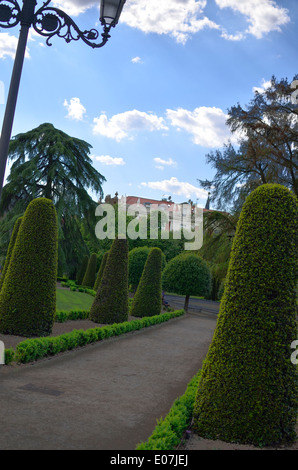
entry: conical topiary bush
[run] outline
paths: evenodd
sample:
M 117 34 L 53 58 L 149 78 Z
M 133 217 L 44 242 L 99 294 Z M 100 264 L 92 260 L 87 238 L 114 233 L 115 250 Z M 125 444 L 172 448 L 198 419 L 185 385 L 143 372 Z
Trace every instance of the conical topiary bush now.
M 82 285 L 88 287 L 93 288 L 95 282 L 96 274 L 97 257 L 95 253 L 94 253 L 90 256 L 88 264 L 82 283 Z
M 78 275 L 77 282 L 78 285 L 82 285 L 83 280 L 87 269 L 89 260 L 89 256 L 87 255 L 86 254 L 83 258 L 81 265 L 79 269 Z
M 230 262 L 215 333 L 203 366 L 194 408 L 194 428 L 199 436 L 231 442 L 259 445 L 270 445 L 294 439 L 297 414 L 297 368 L 291 361 L 291 344 L 297 337 L 295 288 L 297 269 L 297 235 L 298 213 L 297 198 L 285 187 L 278 185 L 263 185 L 251 193 L 244 204 L 237 227 L 232 249 Z
M 102 258 L 99 270 L 97 274 L 96 280 L 93 287 L 93 290 L 97 291 L 98 288 L 102 278 L 103 273 L 106 263 L 109 252 L 105 252 Z
M 39 198 L 33 200 L 27 207 L 17 236 L 9 265 L 0 294 L 0 331 L 5 334 L 10 334 L 28 337 L 39 336 L 45 336 L 51 334 L 56 308 L 56 291 L 58 240 L 57 215 L 52 201 L 45 198 Z
M 157 315 L 161 313 L 162 301 L 161 273 L 162 261 L 162 251 L 158 248 L 152 248 L 148 255 L 141 278 L 131 306 L 130 314 L 137 317 L 152 316 Z
M 9 244 L 5 261 L 4 265 L 0 279 L 0 292 L 2 287 L 6 273 L 7 272 L 10 261 L 14 246 L 20 226 L 22 221 L 22 217 L 19 217 L 16 221 L 14 225 L 12 233 Z
M 96 323 L 112 324 L 127 321 L 128 317 L 128 243 L 127 239 L 122 239 L 116 238 L 113 242 L 109 252 L 102 278 L 100 283 L 93 303 L 91 307 L 89 318 Z

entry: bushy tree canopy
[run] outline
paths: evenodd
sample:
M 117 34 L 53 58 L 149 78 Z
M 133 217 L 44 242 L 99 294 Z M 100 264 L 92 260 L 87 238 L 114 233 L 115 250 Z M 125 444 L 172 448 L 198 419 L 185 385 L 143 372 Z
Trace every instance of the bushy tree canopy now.
M 35 198 L 44 197 L 52 200 L 56 209 L 58 217 L 59 243 L 59 270 L 62 275 L 64 270 L 68 275 L 73 276 L 83 255 L 89 254 L 89 250 L 83 238 L 81 224 L 88 227 L 88 232 L 97 244 L 94 231 L 96 202 L 87 194 L 89 189 L 102 196 L 102 185 L 105 179 L 93 166 L 89 156 L 91 145 L 84 141 L 68 135 L 47 122 L 28 132 L 16 135 L 11 140 L 9 150 L 9 159 L 13 162 L 7 184 L 3 187 L 0 209 L 0 213 L 3 217 L 0 226 L 1 244 L 5 245 L 1 252 L 6 251 L 15 217 L 22 216 L 30 201 Z
M 256 92 L 253 98 L 246 107 L 242 107 L 239 103 L 228 110 L 227 125 L 234 136 L 238 135 L 238 145 L 226 144 L 224 150 L 217 150 L 207 155 L 207 163 L 211 164 L 216 171 L 213 181 L 200 181 L 202 186 L 211 192 L 211 199 L 218 209 L 240 210 L 246 198 L 251 192 L 262 184 L 278 183 L 290 188 L 298 197 L 298 182 L 297 178 L 298 162 L 298 117 L 297 105 L 293 103 L 291 99 L 293 92 L 290 82 L 286 79 L 277 80 L 273 75 L 270 87 L 262 92 Z M 292 79 L 298 79 L 298 75 Z
M 206 296 L 209 294 L 211 287 L 211 274 L 207 263 L 197 254 L 190 252 L 186 252 L 177 256 L 170 261 L 165 268 L 162 275 L 162 285 L 163 289 L 169 292 L 185 296 L 185 303 L 184 308 L 187 313 L 189 298 L 191 296 Z

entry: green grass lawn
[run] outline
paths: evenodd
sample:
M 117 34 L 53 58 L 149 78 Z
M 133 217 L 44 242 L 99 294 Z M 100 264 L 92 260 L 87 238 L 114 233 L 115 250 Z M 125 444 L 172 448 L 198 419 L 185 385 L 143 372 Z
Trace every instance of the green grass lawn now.
M 73 310 L 90 310 L 92 304 L 94 299 L 90 294 L 83 293 L 79 292 L 71 291 L 68 289 L 57 289 L 56 291 L 57 293 L 56 310 L 64 310 L 68 311 Z

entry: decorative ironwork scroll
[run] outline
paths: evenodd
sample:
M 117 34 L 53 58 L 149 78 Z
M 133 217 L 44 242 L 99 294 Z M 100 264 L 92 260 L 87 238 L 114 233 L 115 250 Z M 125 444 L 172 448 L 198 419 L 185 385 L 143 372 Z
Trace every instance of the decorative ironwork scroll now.
M 21 9 L 17 1 L 13 0 L 0 0 L 0 28 L 10 28 L 15 26 L 19 23 L 20 19 Z
M 57 8 L 48 6 L 52 0 L 46 0 L 43 4 L 34 14 L 33 18 L 28 19 L 35 31 L 46 38 L 46 42 L 48 46 L 52 45 L 51 41 L 54 36 L 62 38 L 67 42 L 82 40 L 88 45 L 94 48 L 98 48 L 104 46 L 110 37 L 109 33 L 112 26 L 103 25 L 104 30 L 100 37 L 100 33 L 95 29 L 81 31 L 74 21 L 64 12 Z M 0 28 L 10 28 L 25 20 L 22 9 L 16 0 L 0 0 Z M 101 42 L 97 42 L 99 38 L 101 39 Z

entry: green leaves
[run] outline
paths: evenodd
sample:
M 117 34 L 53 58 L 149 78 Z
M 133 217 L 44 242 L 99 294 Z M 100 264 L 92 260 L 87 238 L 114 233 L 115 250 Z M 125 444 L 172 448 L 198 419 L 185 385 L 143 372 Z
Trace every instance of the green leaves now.
M 294 192 L 298 197 L 298 184 L 297 180 L 298 160 L 297 140 L 298 136 L 297 115 L 296 105 L 291 105 L 291 95 L 293 91 L 287 79 L 278 80 L 272 76 L 270 87 L 262 93 L 255 94 L 254 98 L 244 108 L 240 104 L 231 107 L 228 111 L 227 125 L 232 132 L 241 136 L 237 149 L 230 144 L 226 145 L 222 151 L 218 150 L 207 155 L 207 161 L 216 171 L 212 181 L 200 181 L 203 188 L 212 191 L 211 199 L 216 205 L 218 209 L 232 208 L 237 211 L 241 210 L 246 197 L 261 184 L 276 183 L 283 184 Z
M 84 141 L 68 135 L 56 128 L 52 124 L 46 123 L 26 133 L 16 135 L 11 141 L 9 149 L 9 157 L 13 162 L 7 183 L 3 189 L 1 201 L 0 212 L 4 217 L 0 225 L 0 233 L 3 229 L 5 238 L 1 237 L 2 251 L 6 252 L 9 240 L 9 232 L 15 219 L 10 221 L 14 217 L 22 215 L 30 202 L 36 198 L 43 197 L 53 200 L 58 216 L 59 244 L 59 273 L 73 276 L 83 256 L 88 254 L 89 250 L 82 235 L 82 227 L 89 233 L 89 242 L 99 246 L 94 231 L 96 202 L 89 196 L 88 189 L 93 190 L 99 197 L 103 196 L 102 185 L 106 178 L 93 168 L 92 160 L 89 156 L 91 145 Z M 5 227 L 8 221 L 10 226 Z
M 162 263 L 162 251 L 158 248 L 152 248 L 149 252 L 137 290 L 135 294 L 130 312 L 132 316 L 143 317 L 156 315 L 160 314 L 162 305 L 161 275 Z
M 110 324 L 127 320 L 128 316 L 128 243 L 127 239 L 122 239 L 116 238 L 111 247 L 109 253 L 100 283 L 90 311 L 90 319 L 98 323 L 105 323 Z
M 168 263 L 163 272 L 162 281 L 163 289 L 181 295 L 206 296 L 209 294 L 211 286 L 211 274 L 206 262 L 201 257 L 194 253 L 189 252 L 178 255 Z
M 57 215 L 52 201 L 45 198 L 37 198 L 30 203 L 23 217 L 12 252 L 8 268 L 0 294 L 0 331 L 5 334 L 13 334 L 27 337 L 38 336 L 43 336 L 50 333 L 52 328 L 56 309 L 57 250 Z
M 27 363 L 32 362 L 47 356 L 52 356 L 59 353 L 80 347 L 115 336 L 121 335 L 129 332 L 164 322 L 168 321 L 173 318 L 183 315 L 183 310 L 180 310 L 148 318 L 144 318 L 137 320 L 98 327 L 85 330 L 77 330 L 54 337 L 50 336 L 42 338 L 28 339 L 23 341 L 18 344 L 16 350 L 10 349 L 5 349 L 5 356 L 6 364 L 13 362 L 22 363 Z
M 195 405 L 195 427 L 198 434 L 204 437 L 257 445 L 272 445 L 284 439 L 290 441 L 294 439 L 297 414 L 298 379 L 296 368 L 290 361 L 290 344 L 297 337 L 295 284 L 297 269 L 297 243 L 298 209 L 297 198 L 286 188 L 279 185 L 271 184 L 261 186 L 248 197 L 243 207 L 237 227 L 232 249 L 228 272 L 225 283 L 216 330 L 203 367 Z
M 190 424 L 192 418 L 197 387 L 200 375 L 200 370 L 190 381 L 184 394 L 174 402 L 169 412 L 165 418 L 158 420 L 157 424 L 153 432 L 146 442 L 142 442 L 137 446 L 136 450 L 174 450 L 181 441 L 184 432 Z

